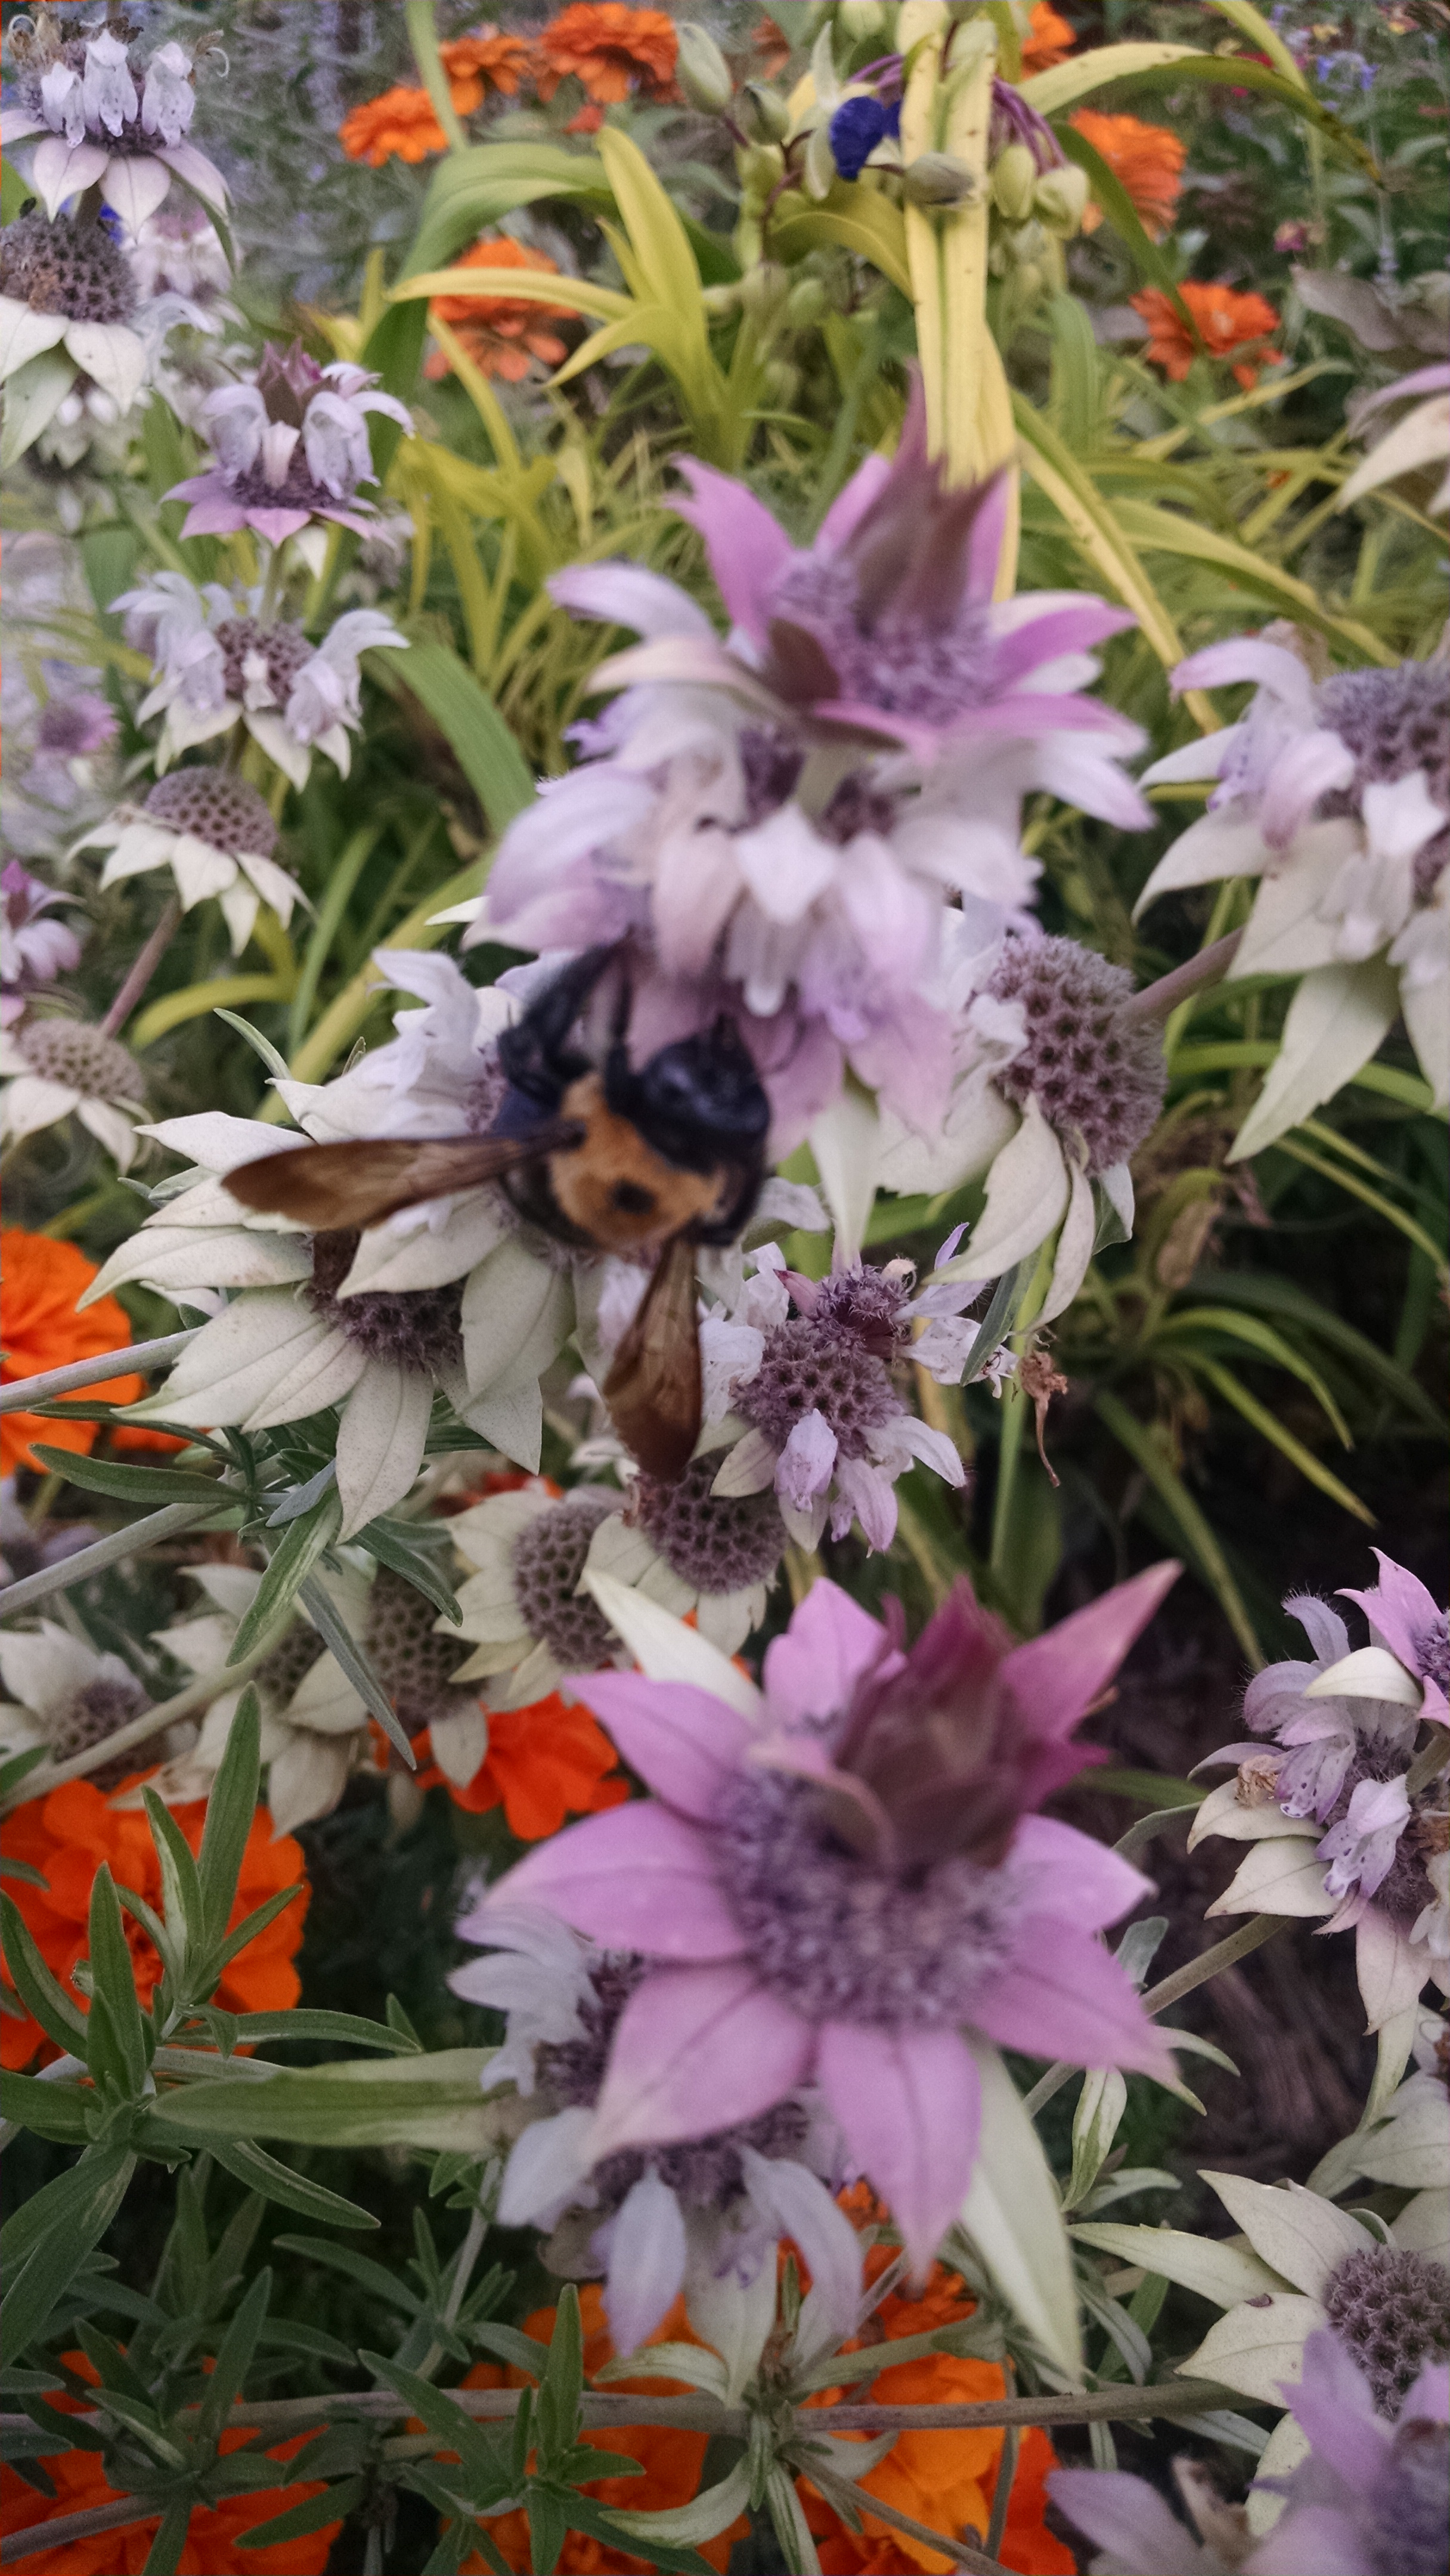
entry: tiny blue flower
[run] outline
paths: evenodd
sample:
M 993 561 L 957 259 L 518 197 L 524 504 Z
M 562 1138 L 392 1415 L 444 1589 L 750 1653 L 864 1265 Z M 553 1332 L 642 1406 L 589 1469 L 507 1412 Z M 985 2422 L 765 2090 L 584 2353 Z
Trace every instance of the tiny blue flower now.
M 869 157 L 884 138 L 899 133 L 900 101 L 887 106 L 867 95 L 848 98 L 831 118 L 828 138 L 839 175 L 848 180 L 856 179 Z

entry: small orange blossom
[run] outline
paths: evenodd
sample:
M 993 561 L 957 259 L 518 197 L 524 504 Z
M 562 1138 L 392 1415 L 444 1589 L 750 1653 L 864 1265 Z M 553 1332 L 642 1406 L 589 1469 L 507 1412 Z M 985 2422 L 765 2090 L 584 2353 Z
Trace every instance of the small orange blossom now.
M 1025 76 L 1054 67 L 1072 51 L 1076 42 L 1076 30 L 1047 0 L 1037 0 L 1031 11 L 1030 29 L 1022 49 L 1022 68 Z
M 1176 215 L 1186 157 L 1186 144 L 1171 130 L 1144 122 L 1130 115 L 1110 115 L 1083 108 L 1072 115 L 1070 123 L 1098 153 L 1123 186 L 1146 229 L 1157 238 L 1171 229 Z M 1083 230 L 1092 231 L 1102 220 L 1101 210 L 1090 199 L 1083 218 Z
M 575 75 L 590 100 L 601 105 L 619 104 L 634 91 L 647 99 L 664 99 L 672 95 L 679 40 L 674 22 L 665 10 L 629 7 L 621 0 L 576 0 L 546 24 L 539 39 L 540 69 L 538 78 L 539 94 L 547 100 L 564 77 Z
M 1260 342 L 1280 327 L 1280 316 L 1268 301 L 1256 293 L 1240 293 L 1223 284 L 1188 281 L 1179 290 L 1205 351 L 1220 359 Z M 1150 329 L 1144 354 L 1175 382 L 1183 381 L 1199 348 L 1169 296 L 1160 289 L 1146 288 L 1129 300 Z M 1247 390 L 1255 384 L 1261 365 L 1283 363 L 1280 353 L 1259 347 L 1255 356 L 1233 365 L 1235 380 Z
M 567 316 L 578 309 L 568 304 L 537 303 L 503 295 L 483 297 L 453 295 L 438 297 L 429 305 L 430 316 L 456 328 L 470 355 L 483 372 L 516 383 L 531 375 L 533 361 L 556 367 L 567 355 L 565 344 L 546 327 L 549 320 Z M 463 267 L 508 268 L 558 274 L 556 262 L 504 235 L 483 236 L 455 265 Z M 439 350 L 429 357 L 424 372 L 435 381 L 451 372 L 448 357 Z

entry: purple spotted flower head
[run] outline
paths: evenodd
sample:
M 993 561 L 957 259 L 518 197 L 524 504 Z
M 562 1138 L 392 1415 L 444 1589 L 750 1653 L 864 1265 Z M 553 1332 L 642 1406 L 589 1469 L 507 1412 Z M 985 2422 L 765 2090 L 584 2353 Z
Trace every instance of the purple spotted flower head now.
M 16 103 L 0 113 L 0 147 L 38 137 L 28 181 L 52 221 L 65 201 L 99 184 L 106 202 L 131 232 L 136 232 L 167 196 L 174 175 L 216 212 L 225 211 L 228 193 L 220 172 L 188 138 L 195 105 L 195 58 L 174 42 L 163 43 L 143 62 L 115 26 L 94 25 L 70 32 L 58 14 L 46 9 L 8 29 L 18 74 Z M 216 42 L 214 37 L 196 48 L 198 55 Z
M 485 1906 L 539 1904 L 603 1947 L 639 1952 L 651 1963 L 614 2029 L 588 2141 L 591 2157 L 703 2137 L 753 2120 L 814 2079 L 854 2162 L 890 2205 L 916 2272 L 925 2271 L 971 2180 L 980 2115 L 979 2052 L 993 2043 L 1078 2064 L 1167 2071 L 1169 2039 L 1147 2020 L 1125 1974 L 1094 1935 L 1139 1902 L 1147 1882 L 1115 1853 L 1030 1807 L 1092 1757 L 1067 1739 L 1161 1599 L 1178 1569 L 1164 1564 L 1119 1587 L 1045 1635 L 1017 1647 L 962 1583 L 911 1650 L 827 1581 L 818 1581 L 766 1655 L 760 1692 L 712 1648 L 596 1575 L 596 1597 L 651 1671 L 580 1676 L 573 1683 L 655 1794 L 570 1829 L 527 1857 Z
M 253 381 L 220 387 L 206 398 L 201 411 L 218 460 L 214 468 L 175 485 L 167 497 L 188 500 L 192 505 L 181 533 L 230 535 L 247 526 L 277 546 L 318 519 L 333 521 L 365 534 L 374 512 L 371 502 L 357 499 L 359 483 L 374 481 L 366 416 L 376 411 L 411 430 L 411 416 L 393 396 L 375 390 L 378 377 L 353 364 L 339 361 L 322 368 L 296 341 L 285 354 L 268 343 Z
M 74 929 L 65 923 L 43 917 L 65 898 L 30 874 L 17 860 L 11 859 L 0 873 L 0 1026 L 9 1026 L 22 1012 L 29 994 L 50 984 L 80 963 L 81 943 Z

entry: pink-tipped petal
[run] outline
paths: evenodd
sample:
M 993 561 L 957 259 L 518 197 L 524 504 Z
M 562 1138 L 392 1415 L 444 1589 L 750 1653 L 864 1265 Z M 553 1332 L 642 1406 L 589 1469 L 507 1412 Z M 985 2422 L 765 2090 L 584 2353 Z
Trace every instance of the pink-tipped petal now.
M 792 552 L 788 536 L 766 507 L 745 485 L 683 455 L 673 460 L 691 486 L 692 499 L 672 501 L 674 510 L 696 528 L 705 542 L 714 577 L 731 620 L 763 648 L 767 639 L 770 595 Z
M 993 682 L 998 688 L 1020 679 L 1063 654 L 1091 651 L 1097 644 L 1135 622 L 1131 613 L 1088 598 L 1076 606 L 1059 608 L 1019 625 L 996 644 L 993 660 Z
M 647 2172 L 630 2188 L 610 2228 L 605 2304 L 613 2343 L 619 2355 L 634 2352 L 660 2324 L 682 2287 L 687 2257 L 686 2225 L 676 2195 L 655 2173 Z
M 1259 827 L 1269 847 L 1282 851 L 1292 841 L 1324 793 L 1348 786 L 1355 776 L 1356 756 L 1335 732 L 1315 729 L 1288 743 L 1275 759 L 1263 791 L 1258 814 Z
M 1275 2527 L 1242 2564 L 1243 2576 L 1378 2576 L 1385 2562 L 1372 2552 L 1348 2513 L 1333 2505 L 1303 2504 L 1289 2508 Z
M 795 1612 L 787 1632 L 772 1642 L 764 1656 L 763 1681 L 772 1714 L 788 1726 L 844 1710 L 858 1679 L 880 1661 L 889 1646 L 886 1631 L 831 1581 L 817 1580 Z
M 849 2152 L 890 2208 L 918 2280 L 927 2274 L 942 2237 L 965 2199 L 975 2159 L 980 2122 L 980 2087 L 974 2060 L 957 2033 L 949 2028 L 911 2029 L 826 2023 L 820 2032 L 817 2077 L 845 2136 Z
M 964 602 L 989 602 L 993 595 L 1008 517 L 1013 477 L 1005 468 L 992 479 L 973 517 L 965 557 Z
M 635 1801 L 588 1818 L 538 1846 L 498 1885 L 499 1900 L 542 1904 L 606 1948 L 624 1949 L 676 1960 L 718 1960 L 739 1956 L 744 1941 L 713 1875 L 709 1845 L 693 1826 L 651 1801 Z
M 600 1672 L 570 1677 L 568 1689 L 599 1717 L 626 1760 L 663 1801 L 686 1816 L 705 1822 L 714 1812 L 724 1789 L 737 1770 L 752 1732 L 745 1718 L 708 1692 L 688 1685 L 652 1681 L 639 1673 Z
M 191 508 L 180 532 L 183 538 L 200 535 L 229 535 L 237 533 L 246 523 L 246 513 L 241 506 L 219 492 L 213 497 L 196 501 Z
M 1211 688 L 1249 681 L 1265 687 L 1307 717 L 1313 709 L 1313 685 L 1305 665 L 1291 650 L 1260 635 L 1235 637 L 1203 649 L 1177 666 L 1171 675 L 1173 688 L 1178 695 L 1190 688 Z
M 1029 1813 L 1020 1820 L 1007 1861 L 1014 1893 L 1031 1913 L 1059 1913 L 1094 1931 L 1119 1919 L 1153 1892 L 1153 1882 L 1115 1851 L 1057 1819 Z
M 999 2045 L 1033 2056 L 1063 2060 L 1075 2066 L 1116 2066 L 1162 2076 L 1174 2071 L 1168 2038 L 1147 2017 L 1124 1971 L 1100 1944 L 1060 1915 L 1031 1916 L 1018 1927 L 1011 1963 L 984 1983 L 970 2010 L 974 2025 Z
M 1372 1589 L 1358 1590 L 1340 1587 L 1340 1596 L 1356 1603 L 1389 1648 L 1407 1668 L 1420 1678 L 1426 1693 L 1423 1715 L 1445 1722 L 1447 1697 L 1442 1687 L 1422 1669 L 1427 1644 L 1444 1638 L 1446 1613 L 1421 1581 L 1377 1548 L 1373 1550 L 1380 1567 L 1380 1583 Z
M 1301 2381 L 1281 2384 L 1282 2397 L 1314 2448 L 1333 2463 L 1338 2474 L 1359 2493 L 1368 2493 L 1388 2463 L 1393 2446 L 1390 2428 L 1375 2414 L 1368 2385 L 1349 2352 L 1327 2328 L 1316 2329 L 1305 2342 Z
M 245 513 L 246 521 L 271 545 L 279 546 L 309 525 L 312 514 L 308 511 L 289 508 L 250 506 Z M 328 516 L 336 517 L 355 528 L 360 524 L 357 520 L 346 520 L 341 513 L 329 512 Z
M 1119 2471 L 1056 2470 L 1047 2481 L 1053 2501 L 1070 2522 L 1109 2553 L 1109 2562 L 1136 2576 L 1202 2576 L 1204 2561 L 1196 2540 L 1172 2514 L 1165 2500 L 1144 2480 Z
M 1110 1680 L 1133 1642 L 1150 1620 L 1182 1569 L 1177 1561 L 1166 1560 L 1118 1586 L 1036 1638 L 1014 1649 L 1004 1660 L 1001 1673 L 1020 1709 L 1032 1720 L 1035 1733 L 1065 1735 L 1078 1721 Z
M 892 469 L 891 460 L 874 453 L 867 457 L 845 486 L 822 520 L 815 543 L 815 552 L 832 556 L 845 545 L 862 519 L 889 481 Z
M 628 2145 L 666 2144 L 711 2133 L 754 2118 L 790 2093 L 809 2073 L 815 2046 L 815 2029 L 759 1985 L 753 1966 L 742 1961 L 663 1970 L 648 1977 L 629 1999 L 617 2028 L 596 2112 L 593 2146 L 597 2158 Z

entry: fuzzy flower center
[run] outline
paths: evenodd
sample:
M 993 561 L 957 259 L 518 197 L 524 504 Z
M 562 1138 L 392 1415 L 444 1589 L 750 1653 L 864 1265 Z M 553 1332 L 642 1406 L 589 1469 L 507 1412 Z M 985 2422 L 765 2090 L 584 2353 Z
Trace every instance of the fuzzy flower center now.
M 1422 1799 L 1399 1836 L 1389 1870 L 1374 1891 L 1373 1904 L 1406 1935 L 1425 1906 L 1433 1900 L 1434 1890 L 1423 1865 L 1427 1849 L 1428 1801 Z M 1406 1759 L 1389 1746 L 1378 1747 L 1362 1738 L 1346 1770 L 1339 1794 L 1323 1821 L 1330 1830 L 1346 1817 L 1354 1791 L 1362 1782 L 1384 1782 L 1403 1775 Z
M 789 564 L 776 585 L 771 603 L 771 617 L 813 639 L 822 660 L 824 686 L 810 686 L 809 696 L 837 695 L 930 724 L 943 724 L 989 696 L 994 649 L 984 617 L 965 610 L 949 625 L 933 629 L 921 617 L 886 609 L 869 623 L 863 613 L 857 569 L 842 556 L 830 561 L 810 557 Z
M 1034 1095 L 1050 1124 L 1060 1131 L 1077 1130 L 1083 1137 L 1092 1176 L 1130 1158 L 1155 1123 L 1167 1083 L 1160 1033 L 1153 1025 L 1127 1017 L 1124 1007 L 1134 990 L 1130 973 L 1066 937 L 1010 940 L 985 990 L 996 999 L 1019 1001 L 1025 1017 L 1026 1043 L 1021 1053 L 995 1072 L 996 1085 L 1018 1106 Z
M 145 1097 L 143 1070 L 124 1046 L 92 1025 L 54 1017 L 26 1021 L 13 1033 L 14 1041 L 37 1076 L 63 1084 L 84 1098 L 141 1100 Z
M 138 1681 L 100 1675 L 84 1686 L 47 1724 L 51 1759 L 59 1764 L 96 1745 L 138 1716 L 147 1705 L 146 1695 Z M 87 1775 L 98 1789 L 109 1792 L 137 1767 L 138 1755 L 123 1754 L 96 1768 Z
M 251 682 L 247 666 L 260 660 L 265 668 L 266 683 L 276 704 L 285 707 L 299 671 L 313 656 L 316 649 L 299 627 L 288 624 L 267 627 L 250 617 L 223 620 L 215 630 L 216 641 L 224 657 L 223 682 L 227 699 L 245 701 Z
M 233 774 L 212 766 L 193 766 L 172 771 L 153 785 L 147 796 L 144 810 L 149 817 L 180 833 L 189 833 L 225 855 L 271 856 L 279 829 L 264 799 L 254 787 Z
M 1378 2246 L 1351 2254 L 1332 2272 L 1323 2297 L 1328 2323 L 1369 2382 L 1377 2412 L 1392 2421 L 1425 2362 L 1450 2360 L 1450 2268 L 1418 2252 Z
M 740 828 L 750 830 L 759 826 L 794 794 L 804 763 L 804 752 L 778 732 L 750 728 L 740 736 L 739 753 L 744 790 L 744 811 Z M 836 787 L 827 803 L 813 819 L 816 831 L 826 840 L 843 847 L 861 833 L 889 835 L 902 801 L 875 784 L 867 771 L 851 771 Z
M 885 1365 L 850 1327 L 827 1315 L 826 1319 L 795 1317 L 774 1328 L 767 1337 L 761 1363 L 753 1379 L 734 1390 L 734 1408 L 781 1451 L 797 1423 L 814 1409 L 824 1416 L 844 1457 L 858 1459 L 868 1455 L 867 1433 L 892 1421 L 902 1409 Z
M 593 1535 L 602 1520 L 619 1507 L 619 1497 L 605 1489 L 580 1489 L 541 1513 L 521 1530 L 512 1545 L 511 1568 L 514 1593 L 528 1633 L 546 1646 L 564 1670 L 595 1670 L 608 1662 L 619 1642 L 591 1595 L 577 1590 Z
M 254 1678 L 262 1703 L 278 1710 L 284 1710 L 306 1675 L 326 1651 L 321 1636 L 305 1621 L 299 1619 L 257 1669 Z
M 649 2151 L 623 2150 L 605 2159 L 591 2175 L 591 2188 L 605 2210 L 615 2209 L 645 2172 L 652 2171 L 691 2209 L 721 2211 L 744 2191 L 740 2149 L 747 2146 L 768 2157 L 791 2157 L 805 2144 L 808 2117 L 800 2103 L 788 2098 L 753 2120 L 692 2141 Z M 572 2040 L 541 2046 L 535 2054 L 539 2081 L 557 2108 L 592 2107 L 600 2091 L 616 2027 L 628 1999 L 645 1974 L 645 1960 L 614 1953 L 590 1969 L 591 1991 L 580 2003 L 581 2035 Z
M 72 320 L 109 325 L 129 323 L 136 310 L 137 290 L 123 252 L 102 225 L 61 218 L 51 224 L 40 214 L 30 212 L 0 231 L 0 293 L 40 313 L 62 315 Z
M 364 1642 L 385 1691 L 410 1739 L 441 1719 L 474 1711 L 479 1705 L 475 1691 L 453 1687 L 451 1677 L 468 1652 L 457 1641 L 435 1631 L 435 1605 L 396 1572 L 381 1566 L 371 1587 Z
M 1356 814 L 1368 785 L 1393 782 L 1418 769 L 1424 770 L 1430 797 L 1450 815 L 1450 665 L 1410 661 L 1392 669 L 1367 669 L 1331 675 L 1317 690 L 1317 711 L 1322 725 L 1338 734 L 1356 760 L 1356 773 L 1348 786 L 1323 797 L 1318 811 L 1325 816 Z M 1415 863 L 1415 891 L 1420 900 L 1427 901 L 1450 855 L 1449 826 L 1420 850 Z
M 1373 2556 L 1374 2576 L 1445 2576 L 1450 2553 L 1447 2549 L 1447 2525 L 1450 2521 L 1450 2446 L 1443 2426 L 1419 2417 L 1397 2427 L 1390 2459 L 1375 2481 L 1368 2499 L 1370 2530 L 1368 2536 Z
M 732 1781 L 714 1821 L 716 1847 L 731 1906 L 764 1983 L 807 2018 L 902 2026 L 953 2026 L 972 2018 L 973 2005 L 1014 1953 L 1015 1907 L 1003 1874 L 957 1855 L 908 1872 L 888 1870 L 845 1848 L 832 1832 L 813 1784 L 764 1770 L 745 1772 Z
M 1444 1690 L 1450 1690 L 1450 1613 L 1423 1631 L 1414 1641 L 1421 1676 Z
M 342 1298 L 337 1293 L 350 1268 L 360 1240 L 358 1231 L 321 1232 L 313 1238 L 313 1277 L 306 1293 L 314 1311 L 372 1358 L 416 1373 L 435 1374 L 462 1359 L 461 1282 L 414 1292 L 377 1292 Z
M 769 1579 L 784 1552 L 786 1536 L 773 1491 L 736 1499 L 712 1497 L 711 1487 L 720 1467 L 720 1452 L 707 1453 L 692 1461 L 679 1481 L 670 1485 L 642 1475 L 637 1486 L 636 1517 L 671 1570 L 707 1595 L 732 1593 Z

